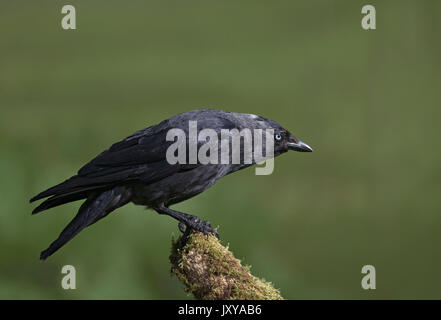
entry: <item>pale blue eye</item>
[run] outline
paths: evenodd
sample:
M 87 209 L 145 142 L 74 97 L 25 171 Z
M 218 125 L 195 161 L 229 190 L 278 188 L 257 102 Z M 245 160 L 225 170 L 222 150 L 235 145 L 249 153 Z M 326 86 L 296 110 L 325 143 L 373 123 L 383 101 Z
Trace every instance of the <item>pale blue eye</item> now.
M 276 140 L 279 141 L 283 138 L 282 137 L 280 134 L 276 134 L 275 137 Z

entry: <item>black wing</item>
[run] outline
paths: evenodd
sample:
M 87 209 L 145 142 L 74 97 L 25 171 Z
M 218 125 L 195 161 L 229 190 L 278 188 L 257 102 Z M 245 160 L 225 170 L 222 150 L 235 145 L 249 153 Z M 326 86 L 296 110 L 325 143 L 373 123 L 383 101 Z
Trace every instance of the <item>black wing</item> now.
M 146 183 L 150 183 L 161 179 L 179 171 L 180 165 L 170 165 L 166 159 L 166 153 L 167 149 L 172 142 L 167 142 L 166 139 L 167 130 L 161 122 L 162 127 L 155 126 L 157 130 L 145 130 L 137 133 L 113 145 L 107 150 L 103 152 L 79 170 L 78 174 L 60 184 L 46 190 L 31 199 L 31 202 L 48 197 L 50 197 L 32 212 L 35 213 L 69 202 L 87 198 L 89 194 L 102 190 L 106 190 L 116 185 L 127 183 L 133 181 L 142 181 Z

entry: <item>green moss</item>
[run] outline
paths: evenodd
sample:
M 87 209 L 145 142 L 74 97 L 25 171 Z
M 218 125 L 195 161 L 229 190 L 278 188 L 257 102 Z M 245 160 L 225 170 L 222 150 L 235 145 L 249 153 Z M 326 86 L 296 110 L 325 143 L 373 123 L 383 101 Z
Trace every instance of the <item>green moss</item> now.
M 214 235 L 206 236 L 198 232 L 192 232 L 184 244 L 181 238 L 176 240 L 172 239 L 172 248 L 170 258 L 172 266 L 171 270 L 184 285 L 186 291 L 193 294 L 198 299 L 232 299 L 261 300 L 278 300 L 283 299 L 278 290 L 273 287 L 271 283 L 253 276 L 250 272 L 250 266 L 242 266 L 240 260 L 236 259 L 227 247 L 222 246 L 218 239 Z

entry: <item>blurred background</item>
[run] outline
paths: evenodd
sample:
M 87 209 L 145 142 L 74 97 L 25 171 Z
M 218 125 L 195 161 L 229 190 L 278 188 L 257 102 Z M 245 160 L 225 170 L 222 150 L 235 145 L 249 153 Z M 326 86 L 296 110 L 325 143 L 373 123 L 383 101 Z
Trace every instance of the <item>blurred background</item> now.
M 188 299 L 177 279 L 170 275 L 169 256 L 172 236 L 179 234 L 175 220 L 130 204 L 85 230 L 47 261 L 39 262 L 39 255 L 75 215 L 80 203 L 66 205 L 31 217 L 30 197 L 74 174 L 83 164 L 118 140 L 180 112 L 207 107 L 258 114 L 275 120 L 316 149 L 312 154 L 288 153 L 276 159 L 273 175 L 256 177 L 253 167 L 224 178 L 204 193 L 173 208 L 198 215 L 218 226 L 223 241 L 258 276 L 273 282 L 286 299 L 331 299 L 441 298 L 441 169 L 440 129 L 441 65 L 441 1 L 369 1 L 377 10 L 377 31 L 366 31 L 361 28 L 361 8 L 367 1 L 130 1 L 0 1 L 0 298 L 17 299 Z M 61 289 L 61 267 L 67 264 L 77 267 L 77 290 Z M 76 6 L 77 30 L 61 29 L 61 8 L 65 3 Z M 377 290 L 361 290 L 362 265 L 375 265 L 377 273 Z

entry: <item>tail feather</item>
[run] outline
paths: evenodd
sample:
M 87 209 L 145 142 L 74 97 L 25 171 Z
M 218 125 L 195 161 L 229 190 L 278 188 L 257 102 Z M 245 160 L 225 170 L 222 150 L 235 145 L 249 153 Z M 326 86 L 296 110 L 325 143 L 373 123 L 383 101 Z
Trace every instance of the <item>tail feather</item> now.
M 59 206 L 63 204 L 76 201 L 87 198 L 88 196 L 88 192 L 84 191 L 82 192 L 67 194 L 56 195 L 51 197 L 47 199 L 38 206 L 32 211 L 32 214 L 36 214 L 38 213 L 54 207 Z
M 66 203 L 84 199 L 89 197 L 93 194 L 97 194 L 99 192 L 112 187 L 111 185 L 90 185 L 84 184 L 80 177 L 75 176 L 61 183 L 42 192 L 31 199 L 30 202 L 33 202 L 45 198 L 49 197 L 32 211 L 32 215 L 43 211 Z
M 65 193 L 69 188 L 72 189 L 72 187 L 77 179 L 76 176 L 74 176 L 54 186 L 38 194 L 29 200 L 32 202 L 55 195 L 61 193 Z
M 69 223 L 54 242 L 45 250 L 41 252 L 40 259 L 43 260 L 50 256 L 78 234 L 81 230 L 94 223 L 106 216 L 114 210 L 124 205 L 130 201 L 131 193 L 129 189 L 123 186 L 120 186 L 103 192 L 98 195 L 88 199 L 83 203 L 74 219 Z
M 85 191 L 93 191 L 106 188 L 108 189 L 116 184 L 110 181 L 106 181 L 102 178 L 101 180 L 97 179 L 92 179 L 85 177 L 77 176 L 73 176 L 67 180 L 46 190 L 42 192 L 30 199 L 31 203 L 38 200 L 52 196 L 57 195 L 61 195 L 71 193 L 77 193 Z

